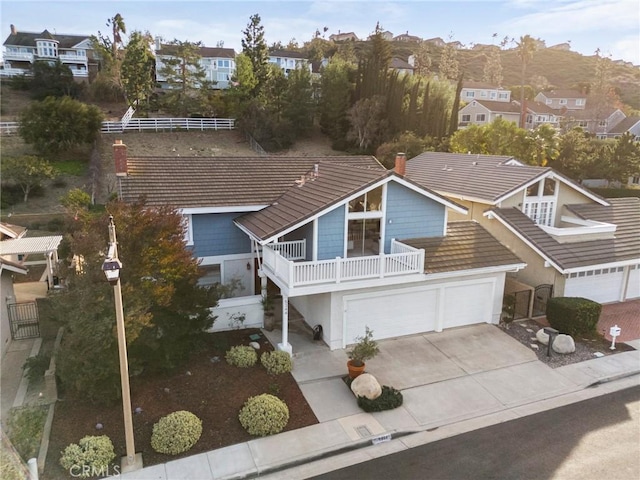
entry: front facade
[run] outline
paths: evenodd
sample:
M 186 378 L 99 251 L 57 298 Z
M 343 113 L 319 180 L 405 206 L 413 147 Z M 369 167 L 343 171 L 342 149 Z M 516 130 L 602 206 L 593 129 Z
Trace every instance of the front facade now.
M 595 135 L 599 138 L 603 139 L 608 137 L 608 133 L 612 130 L 627 117 L 620 109 L 610 107 L 599 110 L 588 108 L 581 110 L 570 112 L 564 115 L 562 123 L 566 131 L 576 127 L 579 127 L 590 133 Z
M 409 75 L 413 75 L 415 68 L 412 64 L 398 57 L 394 57 L 391 61 L 389 67 L 390 70 L 398 72 L 400 74 Z
M 465 102 L 470 102 L 474 100 L 488 100 L 498 102 L 502 102 L 511 103 L 511 91 L 503 89 L 502 87 L 492 85 L 487 83 L 467 81 L 463 85 L 461 92 L 460 99 Z
M 89 35 L 74 35 L 52 34 L 47 30 L 40 32 L 20 32 L 11 24 L 11 33 L 4 42 L 5 51 L 3 56 L 4 64 L 4 69 L 0 70 L 0 75 L 9 77 L 27 75 L 31 75 L 34 63 L 40 61 L 52 62 L 59 61 L 69 67 L 75 79 L 88 81 L 90 69 L 96 68 L 97 64 L 92 57 L 92 47 Z
M 199 47 L 198 52 L 200 56 L 199 64 L 204 70 L 206 74 L 206 80 L 213 83 L 213 89 L 228 89 L 231 83 L 231 78 L 234 73 L 236 68 L 235 61 L 235 50 L 228 48 Z M 156 71 L 156 80 L 161 88 L 167 88 L 166 77 L 161 73 L 164 66 L 164 60 L 171 58 L 175 58 L 175 47 L 172 45 L 167 45 L 161 44 L 159 38 L 156 38 L 155 52 L 156 60 L 155 73 Z
M 636 141 L 640 141 L 640 116 L 633 116 L 631 117 L 627 117 L 622 120 L 616 124 L 606 132 L 606 138 L 611 138 L 616 139 L 627 133 L 631 134 Z
M 553 109 L 558 110 L 585 110 L 587 97 L 586 95 L 574 90 L 553 90 L 546 92 L 541 92 L 536 95 L 534 99 L 537 102 L 544 104 Z
M 353 342 L 369 325 L 378 339 L 482 322 L 499 322 L 506 271 L 522 269 L 525 264 L 487 233 L 477 222 L 470 221 L 447 225 L 448 211 L 466 212 L 464 208 L 384 168 L 371 156 L 280 158 L 276 157 L 192 159 L 187 163 L 173 159 L 133 158 L 125 160 L 126 169 L 118 168 L 121 198 L 128 202 L 145 195 L 149 205 L 169 203 L 179 206 L 188 224 L 187 240 L 205 270 L 204 283 L 235 284 L 233 298 L 220 300 L 218 328 L 225 328 L 225 313 L 260 305 L 261 298 L 275 291 L 282 297 L 283 323 L 281 349 L 290 351 L 287 322 L 289 305 L 296 307 L 310 326 L 322 325 L 324 342 L 332 349 L 340 349 Z M 261 318 L 254 322 L 248 314 L 245 325 L 261 326 Z M 460 297 L 475 299 L 472 303 L 459 302 Z M 169 193 L 166 187 L 169 182 L 173 187 Z M 175 185 L 188 180 L 189 185 Z
M 492 123 L 497 117 L 514 123 L 519 124 L 520 114 L 520 106 L 515 102 L 501 102 L 481 100 L 473 100 L 460 109 L 458 115 L 459 123 L 459 127 L 465 127 L 471 125 L 484 125 Z
M 276 65 L 282 69 L 286 77 L 291 70 L 300 69 L 308 69 L 311 74 L 312 70 L 312 66 L 307 57 L 302 53 L 294 51 L 282 50 L 274 50 L 269 53 L 268 62 Z
M 528 166 L 508 157 L 481 155 L 463 155 L 428 152 L 408 161 L 407 176 L 417 183 L 434 189 L 439 193 L 467 207 L 469 214 L 451 214 L 450 220 L 476 220 L 528 265 L 509 277 L 532 287 L 551 284 L 555 296 L 576 296 L 589 298 L 602 303 L 622 301 L 640 297 L 640 199 L 603 199 L 550 168 Z
M 562 118 L 557 110 L 555 110 L 546 105 L 539 102 L 531 102 L 526 104 L 527 111 L 525 121 L 525 129 L 534 129 L 541 125 L 547 124 L 556 129 L 560 129 L 560 123 Z

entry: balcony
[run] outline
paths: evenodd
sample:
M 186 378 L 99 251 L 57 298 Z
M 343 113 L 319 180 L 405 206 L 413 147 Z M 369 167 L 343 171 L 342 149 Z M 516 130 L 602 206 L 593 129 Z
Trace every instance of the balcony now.
M 70 54 L 66 53 L 68 54 L 59 54 L 58 57 L 59 60 L 64 63 L 71 63 L 82 64 L 86 65 L 87 63 L 87 57 L 85 56 L 78 55 L 74 54 Z
M 316 286 L 323 286 L 328 287 L 326 291 L 339 289 L 338 285 L 346 286 L 367 280 L 384 279 L 424 273 L 424 250 L 411 247 L 395 240 L 391 241 L 391 253 L 368 256 L 345 258 L 338 257 L 330 260 L 308 261 L 303 261 L 306 255 L 306 240 L 282 242 L 263 246 L 262 252 L 263 258 L 263 266 L 269 277 L 277 283 L 288 289 L 290 296 L 295 289 Z M 323 289 L 313 289 L 317 292 Z
M 33 62 L 34 58 L 33 53 L 16 52 L 6 51 L 3 56 L 5 62 L 10 61 L 18 61 Z

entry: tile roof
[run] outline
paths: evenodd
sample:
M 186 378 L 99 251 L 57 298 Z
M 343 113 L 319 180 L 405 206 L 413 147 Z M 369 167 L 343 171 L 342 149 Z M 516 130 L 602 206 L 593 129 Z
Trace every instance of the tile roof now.
M 394 57 L 391 61 L 388 68 L 395 69 L 415 70 L 415 67 L 410 64 L 406 61 L 400 58 L 396 57 Z
M 3 45 L 27 46 L 36 47 L 36 39 L 50 39 L 58 41 L 58 48 L 71 48 L 80 43 L 90 38 L 90 35 L 80 35 L 52 34 L 46 30 L 44 31 L 39 33 L 33 32 L 21 32 L 19 31 L 14 34 L 10 34 L 5 41 Z
M 567 89 L 560 89 L 544 92 L 539 93 L 547 98 L 586 98 L 586 94 L 580 93 L 579 91 Z
M 561 269 L 572 269 L 616 262 L 633 260 L 640 261 L 640 198 L 622 198 L 620 199 L 607 199 L 611 205 L 607 206 L 591 204 L 564 206 L 570 211 L 585 219 L 617 224 L 617 229 L 613 238 L 560 243 L 539 227 L 523 213 L 516 208 L 490 210 L 514 229 L 521 237 L 525 238 Z
M 640 116 L 633 116 L 631 117 L 627 117 L 610 129 L 607 133 L 612 134 L 621 134 L 625 133 L 631 129 L 635 125 L 640 122 Z
M 457 154 L 436 152 L 425 152 L 407 161 L 406 170 L 406 177 L 418 184 L 442 194 L 459 198 L 477 199 L 492 203 L 552 170 L 547 167 L 540 167 L 524 165 L 518 166 L 503 164 L 514 157 L 506 156 Z
M 599 111 L 593 108 L 586 108 L 583 110 L 573 110 L 567 113 L 567 117 L 575 119 L 592 120 L 598 120 L 602 119 L 605 120 L 619 109 L 612 107 L 606 107 Z
M 276 199 L 299 178 L 310 170 L 317 163 L 324 162 L 345 163 L 349 165 L 380 170 L 385 170 L 373 156 L 294 157 L 276 156 L 256 157 L 132 157 L 128 158 L 128 176 L 119 178 L 121 199 L 129 203 L 145 197 L 147 205 L 170 205 L 180 208 L 247 206 L 269 205 Z
M 338 203 L 353 194 L 393 174 L 391 171 L 362 168 L 327 162 L 319 162 L 318 167 L 318 175 L 314 178 L 313 169 L 306 176 L 307 180 L 303 183 L 299 183 L 291 187 L 271 205 L 260 211 L 247 213 L 235 221 L 260 240 L 266 240 L 285 231 L 289 228 Z
M 230 48 L 206 47 L 198 47 L 198 54 L 203 58 L 235 58 L 236 54 L 234 49 Z M 178 47 L 176 45 L 172 45 L 162 44 L 161 49 L 156 51 L 156 55 L 171 55 L 176 52 Z
M 457 222 L 449 222 L 447 226 L 447 235 L 443 237 L 404 239 L 400 241 L 416 248 L 421 248 L 425 250 L 425 273 L 436 273 L 523 264 L 524 262 L 520 259 L 475 221 L 461 221 Z
M 492 112 L 505 113 L 512 113 L 519 114 L 521 110 L 519 104 L 514 101 L 508 102 L 477 99 L 473 99 L 469 104 L 475 102 L 483 106 Z
M 532 113 L 543 114 L 547 114 L 558 115 L 558 110 L 554 109 L 543 103 L 539 102 L 527 102 L 526 105 L 527 111 L 531 111 Z
M 308 55 L 301 52 L 289 50 L 285 50 L 279 49 L 281 50 L 276 50 L 269 52 L 269 57 L 280 57 L 291 58 L 304 59 L 308 59 Z

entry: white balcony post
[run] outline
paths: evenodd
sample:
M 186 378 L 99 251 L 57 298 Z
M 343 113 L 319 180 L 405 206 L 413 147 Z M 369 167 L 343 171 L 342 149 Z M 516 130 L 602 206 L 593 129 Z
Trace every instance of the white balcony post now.
M 288 341 L 288 296 L 282 294 L 282 342 L 277 345 L 278 351 L 284 351 L 292 355 L 292 347 Z
M 341 281 L 341 257 L 336 257 L 336 264 L 335 269 L 336 283 L 340 283 Z
M 379 272 L 379 276 L 380 278 L 384 278 L 385 272 L 385 264 L 386 262 L 385 255 L 386 254 L 382 253 L 379 256 L 379 265 L 380 263 Z

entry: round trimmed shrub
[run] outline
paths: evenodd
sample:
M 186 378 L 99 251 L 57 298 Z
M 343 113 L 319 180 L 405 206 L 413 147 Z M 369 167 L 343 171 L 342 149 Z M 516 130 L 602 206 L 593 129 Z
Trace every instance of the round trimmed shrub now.
M 264 352 L 261 357 L 261 362 L 269 374 L 276 375 L 291 372 L 292 368 L 293 368 L 291 356 L 287 352 L 281 351 Z
M 247 368 L 252 366 L 256 364 L 258 358 L 257 353 L 253 347 L 247 346 L 234 346 L 227 352 L 225 356 L 226 360 L 229 364 L 243 368 Z
M 60 459 L 60 463 L 67 472 L 71 472 L 74 476 L 82 478 L 87 478 L 93 475 L 97 472 L 103 472 L 107 471 L 112 460 L 116 457 L 113 444 L 107 435 L 100 436 L 86 436 L 81 439 L 78 444 L 70 444 L 64 450 Z
M 239 419 L 241 424 L 249 434 L 259 436 L 265 436 L 278 433 L 284 429 L 288 422 L 289 418 L 289 410 L 285 402 L 274 396 L 269 394 L 262 394 L 257 396 L 249 398 L 241 410 L 239 415 Z
M 162 418 L 154 425 L 151 440 L 151 446 L 157 452 L 165 454 L 174 455 L 185 452 L 192 448 L 199 439 L 202 433 L 202 422 L 197 416 L 190 412 L 186 411 L 176 411 Z
M 363 409 L 366 412 L 374 412 L 394 409 L 402 405 L 403 401 L 403 396 L 401 392 L 392 387 L 384 385 L 386 386 L 382 386 L 382 392 L 380 396 L 372 400 L 362 396 L 358 396 L 357 402 L 359 407 Z

